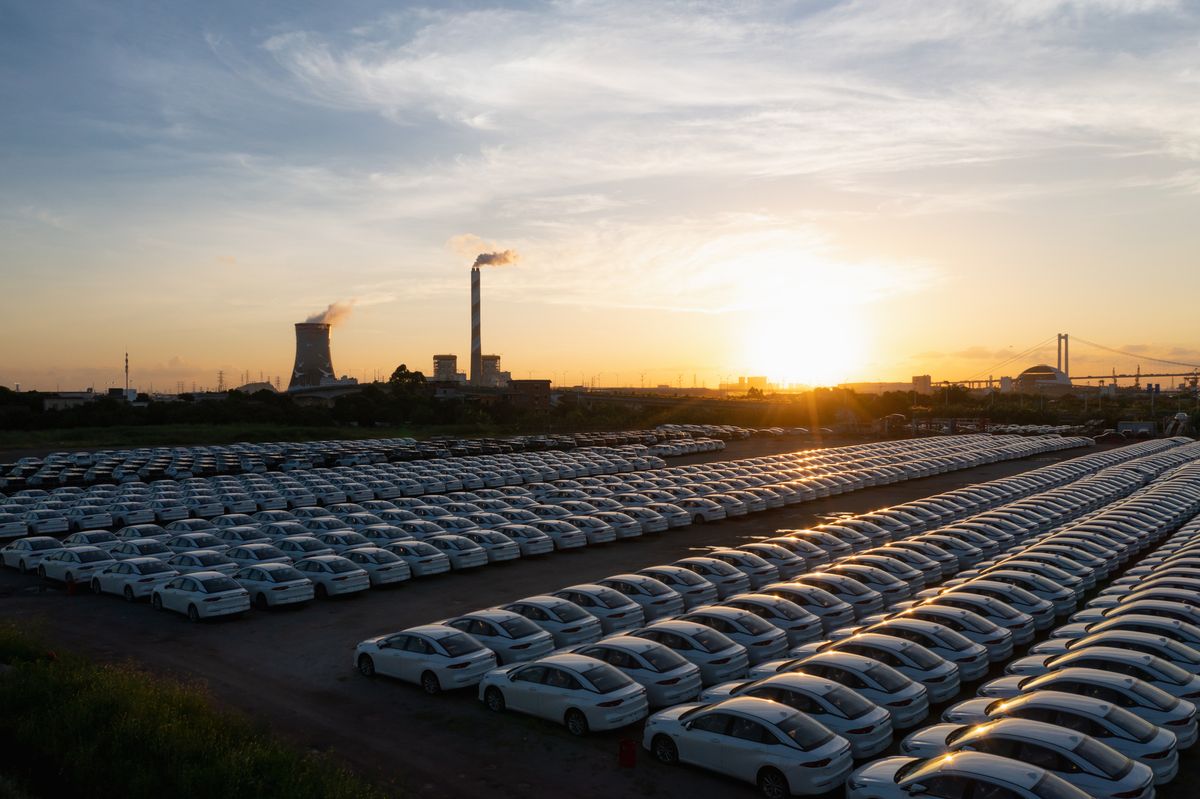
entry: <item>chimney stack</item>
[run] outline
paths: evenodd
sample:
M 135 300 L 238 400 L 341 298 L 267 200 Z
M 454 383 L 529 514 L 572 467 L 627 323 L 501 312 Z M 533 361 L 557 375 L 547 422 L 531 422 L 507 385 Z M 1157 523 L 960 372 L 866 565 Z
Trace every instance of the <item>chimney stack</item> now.
M 324 381 L 334 379 L 334 372 L 331 361 L 329 333 L 331 325 L 323 323 L 306 323 L 295 323 L 296 343 L 295 363 L 288 391 L 305 387 L 320 386 Z
M 481 306 L 480 269 L 476 266 L 471 268 L 471 348 L 470 373 L 469 380 L 472 385 L 481 385 L 483 381 L 481 337 Z

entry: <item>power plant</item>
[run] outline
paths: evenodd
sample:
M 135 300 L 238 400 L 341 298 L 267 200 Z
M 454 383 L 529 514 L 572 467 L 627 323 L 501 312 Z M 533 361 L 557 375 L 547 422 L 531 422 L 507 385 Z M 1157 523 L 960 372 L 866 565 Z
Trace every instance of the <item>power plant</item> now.
M 335 375 L 331 360 L 330 347 L 330 324 L 324 323 L 304 322 L 295 324 L 296 342 L 295 362 L 288 390 L 320 386 L 334 381 Z

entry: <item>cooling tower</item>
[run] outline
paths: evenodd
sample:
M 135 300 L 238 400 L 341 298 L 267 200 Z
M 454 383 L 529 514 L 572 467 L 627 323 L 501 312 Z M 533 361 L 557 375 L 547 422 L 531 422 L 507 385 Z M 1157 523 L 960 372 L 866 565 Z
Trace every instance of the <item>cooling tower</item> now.
M 481 337 L 481 322 L 480 271 L 479 267 L 472 267 L 471 272 L 471 355 L 469 380 L 472 385 L 481 385 L 483 380 Z
M 329 334 L 331 325 L 322 323 L 296 323 L 295 327 L 296 337 L 296 349 L 295 362 L 288 390 L 307 387 L 320 386 L 323 382 L 335 379 L 331 360 Z

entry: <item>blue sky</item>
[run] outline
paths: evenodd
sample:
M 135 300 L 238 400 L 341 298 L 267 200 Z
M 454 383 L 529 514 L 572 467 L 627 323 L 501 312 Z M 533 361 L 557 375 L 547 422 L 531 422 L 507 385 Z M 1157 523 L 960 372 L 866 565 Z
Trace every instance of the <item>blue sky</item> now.
M 18 333 L 0 346 L 0 383 L 47 387 L 115 382 L 127 348 L 140 383 L 215 382 L 215 372 L 288 374 L 292 323 L 335 300 L 355 301 L 355 312 L 334 334 L 334 365 L 363 377 L 405 361 L 423 369 L 434 351 L 467 352 L 466 266 L 482 248 L 515 247 L 523 260 L 485 275 L 485 350 L 500 352 L 514 373 L 615 382 L 709 382 L 746 372 L 808 382 L 969 375 L 1062 330 L 1112 345 L 1200 360 L 1192 324 L 1200 173 L 1200 17 L 1194 4 L 1164 0 L 916 0 L 909 2 L 685 3 L 0 3 L 0 164 L 0 309 Z M 1077 348 L 1081 366 L 1105 372 L 1112 359 Z

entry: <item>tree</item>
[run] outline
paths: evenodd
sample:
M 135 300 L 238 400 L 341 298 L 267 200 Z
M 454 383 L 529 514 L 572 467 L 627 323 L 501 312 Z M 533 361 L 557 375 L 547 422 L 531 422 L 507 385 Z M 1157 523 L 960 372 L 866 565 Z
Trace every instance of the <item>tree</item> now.
M 408 370 L 406 364 L 401 364 L 393 372 L 388 381 L 389 387 L 393 394 L 399 397 L 403 396 L 410 397 L 416 394 L 424 394 L 426 386 L 426 379 L 422 372 Z

